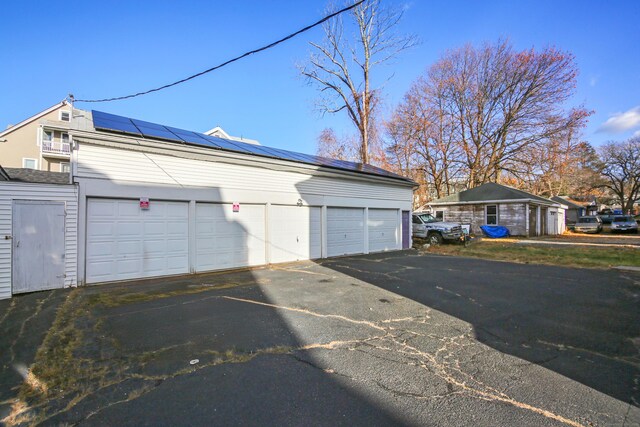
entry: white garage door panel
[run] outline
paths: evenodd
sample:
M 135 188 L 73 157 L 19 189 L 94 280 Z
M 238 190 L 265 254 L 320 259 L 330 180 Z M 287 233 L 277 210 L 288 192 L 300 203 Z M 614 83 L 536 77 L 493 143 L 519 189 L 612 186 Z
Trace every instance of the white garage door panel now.
M 87 240 L 86 277 L 87 283 L 101 282 L 188 273 L 188 202 L 174 202 L 152 201 L 149 210 L 140 210 L 139 200 L 89 199 L 87 211 Z
M 233 212 L 232 204 L 196 203 L 196 268 L 198 272 L 266 264 L 265 231 L 265 205 L 251 205 L 241 204 L 239 212 Z
M 368 214 L 368 225 L 369 247 L 369 252 L 376 252 L 399 249 L 399 236 L 398 211 L 391 209 L 369 209 Z
M 364 253 L 364 210 L 357 208 L 327 208 L 327 252 L 328 256 L 338 256 L 342 255 Z
M 273 205 L 271 209 L 271 235 L 270 258 L 272 263 L 277 263 L 321 258 L 321 209 L 316 207 L 283 206 Z

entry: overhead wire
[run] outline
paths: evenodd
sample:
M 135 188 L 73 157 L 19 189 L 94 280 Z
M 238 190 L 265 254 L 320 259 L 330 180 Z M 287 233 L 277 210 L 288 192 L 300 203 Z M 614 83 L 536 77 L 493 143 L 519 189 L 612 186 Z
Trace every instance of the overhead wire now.
M 159 87 L 128 95 L 116 97 L 99 99 L 75 99 L 70 93 L 70 98 L 76 102 L 96 103 L 116 101 L 138 97 L 172 87 L 196 78 L 216 70 L 254 54 L 264 51 L 295 37 L 337 16 L 358 6 L 368 0 L 359 0 L 351 5 L 330 14 L 324 17 L 316 22 L 267 45 L 247 52 L 208 69 L 192 75 L 183 79 Z

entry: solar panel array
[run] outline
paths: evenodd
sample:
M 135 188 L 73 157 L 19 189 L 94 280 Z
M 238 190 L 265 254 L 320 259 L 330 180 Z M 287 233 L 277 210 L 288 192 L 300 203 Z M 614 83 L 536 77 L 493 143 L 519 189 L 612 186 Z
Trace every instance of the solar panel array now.
M 219 150 L 248 154 L 332 168 L 381 176 L 408 181 L 408 179 L 380 168 L 365 164 L 332 159 L 280 149 L 225 139 L 200 133 L 129 118 L 99 111 L 92 110 L 94 128 L 98 130 L 161 140 L 204 147 Z

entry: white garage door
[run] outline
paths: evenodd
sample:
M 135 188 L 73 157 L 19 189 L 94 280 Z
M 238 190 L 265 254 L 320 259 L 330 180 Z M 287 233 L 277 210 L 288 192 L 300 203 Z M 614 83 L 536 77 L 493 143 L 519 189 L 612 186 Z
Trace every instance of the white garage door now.
M 188 202 L 167 202 L 152 200 L 148 210 L 140 209 L 139 200 L 89 199 L 87 210 L 87 234 L 86 283 L 91 283 L 188 273 Z
M 369 248 L 369 252 L 376 252 L 399 249 L 399 238 L 398 215 L 398 211 L 390 209 L 369 209 L 368 214 L 368 226 Z
M 316 207 L 280 206 L 275 205 L 271 207 L 270 219 L 271 217 L 270 257 L 272 263 L 276 263 L 321 258 L 321 209 Z
M 359 208 L 327 208 L 327 255 L 331 257 L 350 254 L 364 253 L 364 210 Z
M 196 270 L 199 272 L 248 266 L 261 265 L 266 263 L 265 224 L 265 205 L 240 204 L 238 212 L 233 212 L 233 204 L 196 203 Z

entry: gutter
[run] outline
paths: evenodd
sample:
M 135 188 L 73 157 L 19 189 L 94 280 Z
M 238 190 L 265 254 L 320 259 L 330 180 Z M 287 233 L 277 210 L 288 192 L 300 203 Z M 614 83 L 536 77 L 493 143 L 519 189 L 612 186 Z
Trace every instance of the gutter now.
M 548 206 L 557 207 L 562 207 L 567 208 L 566 206 L 552 201 L 548 202 L 536 199 L 528 198 L 526 199 L 509 199 L 493 200 L 471 201 L 445 202 L 429 203 L 428 206 L 447 206 L 466 205 L 489 204 L 512 203 L 530 203 Z

